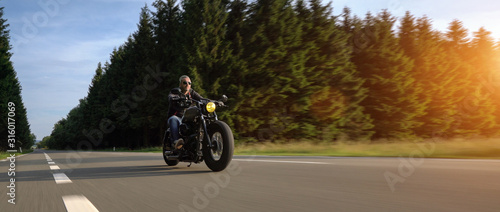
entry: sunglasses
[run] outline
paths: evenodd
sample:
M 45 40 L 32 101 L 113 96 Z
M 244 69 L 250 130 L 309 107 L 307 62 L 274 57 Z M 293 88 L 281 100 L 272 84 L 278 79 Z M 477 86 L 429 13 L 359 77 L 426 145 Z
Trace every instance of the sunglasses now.
M 191 82 L 189 82 L 183 81 L 184 86 L 185 85 L 189 85 L 187 84 L 191 85 Z

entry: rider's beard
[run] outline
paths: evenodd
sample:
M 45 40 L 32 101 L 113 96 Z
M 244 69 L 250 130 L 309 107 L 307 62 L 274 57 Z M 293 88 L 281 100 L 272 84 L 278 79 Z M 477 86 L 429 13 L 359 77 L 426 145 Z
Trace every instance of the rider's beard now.
M 181 90 L 182 94 L 186 94 L 187 92 L 187 88 L 181 87 Z

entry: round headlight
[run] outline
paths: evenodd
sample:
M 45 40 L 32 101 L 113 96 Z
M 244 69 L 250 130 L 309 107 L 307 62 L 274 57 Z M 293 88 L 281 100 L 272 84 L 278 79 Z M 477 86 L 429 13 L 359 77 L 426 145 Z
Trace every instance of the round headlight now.
M 215 103 L 211 102 L 209 102 L 206 106 L 207 111 L 210 113 L 214 112 L 216 108 L 216 107 Z

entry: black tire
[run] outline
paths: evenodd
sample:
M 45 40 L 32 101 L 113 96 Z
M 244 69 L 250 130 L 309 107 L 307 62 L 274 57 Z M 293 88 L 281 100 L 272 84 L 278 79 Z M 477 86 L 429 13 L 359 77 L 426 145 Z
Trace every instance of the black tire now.
M 169 137 L 169 133 L 167 132 L 166 131 L 164 136 L 163 143 L 163 149 L 162 153 L 164 160 L 168 166 L 175 166 L 180 162 L 177 160 L 168 160 L 166 156 L 165 151 L 167 151 L 167 145 L 169 145 L 169 143 L 168 143 L 170 139 Z
M 203 156 L 206 164 L 212 171 L 216 172 L 224 170 L 228 166 L 232 159 L 234 150 L 234 139 L 233 134 L 229 126 L 225 123 L 221 121 L 217 121 L 213 123 L 208 127 L 209 137 L 214 144 L 214 148 L 210 148 L 208 144 L 203 145 Z

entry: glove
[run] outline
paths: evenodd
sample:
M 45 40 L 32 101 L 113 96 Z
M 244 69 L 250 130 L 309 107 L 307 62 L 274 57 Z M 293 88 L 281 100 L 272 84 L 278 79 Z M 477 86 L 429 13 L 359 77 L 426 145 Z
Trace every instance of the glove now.
M 172 101 L 177 101 L 181 100 L 181 97 L 176 95 L 172 95 L 171 98 Z
M 224 107 L 225 106 L 224 102 L 220 101 L 217 101 L 216 104 L 218 107 Z

